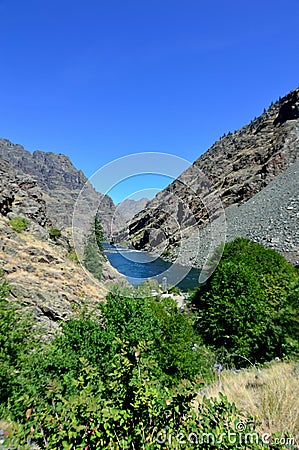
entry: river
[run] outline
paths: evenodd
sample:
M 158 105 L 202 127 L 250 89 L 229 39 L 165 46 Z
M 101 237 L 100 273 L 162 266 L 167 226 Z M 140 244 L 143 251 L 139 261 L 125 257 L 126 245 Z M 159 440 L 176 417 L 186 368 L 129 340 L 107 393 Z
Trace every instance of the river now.
M 127 249 L 122 247 L 111 245 L 108 243 L 104 243 L 105 254 L 112 266 L 116 268 L 121 273 L 126 276 L 127 281 L 135 285 L 139 284 L 147 279 L 152 278 L 156 279 L 161 284 L 165 283 L 169 286 L 177 285 L 177 286 L 184 291 L 198 287 L 198 280 L 200 272 L 198 269 L 188 268 L 167 262 L 146 252 Z

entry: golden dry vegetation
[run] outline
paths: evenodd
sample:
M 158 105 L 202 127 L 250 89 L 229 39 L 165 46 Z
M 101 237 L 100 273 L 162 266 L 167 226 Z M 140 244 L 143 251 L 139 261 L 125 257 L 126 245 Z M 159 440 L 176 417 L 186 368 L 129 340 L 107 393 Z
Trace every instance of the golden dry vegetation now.
M 254 367 L 250 369 L 242 370 L 236 373 L 232 371 L 225 371 L 220 374 L 218 382 L 204 389 L 197 397 L 196 403 L 199 403 L 204 394 L 208 397 L 219 397 L 219 390 L 243 412 L 249 412 L 253 416 L 257 418 L 260 423 L 258 427 L 258 432 L 271 434 L 280 433 L 294 437 L 299 443 L 299 362 L 285 361 L 274 361 L 264 367 L 259 369 Z

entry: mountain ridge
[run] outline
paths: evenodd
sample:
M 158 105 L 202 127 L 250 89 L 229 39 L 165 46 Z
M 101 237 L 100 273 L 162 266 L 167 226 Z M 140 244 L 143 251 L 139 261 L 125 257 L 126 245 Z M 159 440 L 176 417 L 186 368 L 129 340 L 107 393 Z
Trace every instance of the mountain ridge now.
M 77 198 L 83 186 L 87 187 L 86 191 L 89 197 L 89 202 L 95 205 L 101 204 L 103 227 L 108 235 L 110 231 L 110 217 L 114 216 L 114 223 L 115 227 L 120 227 L 123 223 L 122 219 L 116 211 L 115 205 L 110 197 L 97 192 L 81 170 L 76 169 L 68 156 L 60 153 L 48 152 L 44 152 L 37 150 L 31 153 L 19 144 L 14 144 L 7 139 L 0 139 L 0 159 L 4 160 L 11 164 L 17 173 L 30 175 L 37 183 L 44 193 L 44 198 L 46 202 L 48 214 L 54 226 L 61 228 L 70 228 L 72 224 L 72 215 Z M 87 228 L 91 225 L 86 222 L 86 216 L 84 210 L 80 214 L 80 220 L 82 224 L 82 230 Z
M 36 316 L 47 336 L 52 334 L 59 327 L 61 322 L 71 317 L 75 311 L 85 307 L 94 308 L 99 301 L 104 301 L 108 290 L 106 282 L 124 282 L 125 278 L 120 274 L 106 261 L 102 262 L 102 282 L 97 280 L 79 264 L 78 258 L 72 246 L 69 226 L 72 219 L 72 209 L 65 222 L 60 213 L 69 201 L 75 203 L 81 184 L 87 180 L 83 173 L 76 170 L 67 156 L 37 152 L 33 156 L 22 147 L 1 139 L 0 147 L 0 275 L 4 275 L 10 286 L 10 301 L 17 301 L 22 311 L 30 311 Z M 88 186 L 88 192 L 92 194 L 91 201 L 96 202 L 102 199 L 102 194 L 96 193 L 92 186 Z M 13 228 L 13 220 L 20 221 L 24 219 L 22 231 Z M 84 210 L 81 221 L 82 233 L 86 233 L 90 224 L 84 221 Z M 56 180 L 57 169 L 54 162 L 65 166 Z M 58 234 L 52 235 L 53 226 L 61 228 Z M 34 159 L 44 161 L 39 168 Z M 64 189 L 58 186 L 62 179 L 65 184 Z M 66 177 L 69 166 L 71 170 L 70 176 Z M 111 215 L 116 211 L 112 203 Z M 55 205 L 61 209 L 55 214 Z M 113 201 L 107 197 L 106 205 Z M 48 177 L 46 170 L 51 173 Z
M 127 198 L 115 206 L 117 210 L 124 219 L 127 223 L 128 222 L 137 214 L 148 204 L 150 200 L 144 197 L 138 200 L 131 199 Z
M 229 206 L 243 204 L 260 192 L 297 160 L 299 151 L 299 87 L 270 106 L 263 114 L 235 132 L 224 136 L 217 141 L 184 172 L 149 203 L 146 209 L 137 214 L 131 221 L 127 229 L 120 234 L 122 239 L 126 236 L 131 245 L 138 250 L 147 250 L 169 254 L 173 260 L 177 254 L 183 235 L 183 240 L 189 239 L 195 228 L 202 230 L 209 224 L 209 212 L 205 206 L 213 196 L 221 200 L 224 210 Z M 199 261 L 184 261 L 200 267 Z M 199 177 L 200 172 L 205 177 Z

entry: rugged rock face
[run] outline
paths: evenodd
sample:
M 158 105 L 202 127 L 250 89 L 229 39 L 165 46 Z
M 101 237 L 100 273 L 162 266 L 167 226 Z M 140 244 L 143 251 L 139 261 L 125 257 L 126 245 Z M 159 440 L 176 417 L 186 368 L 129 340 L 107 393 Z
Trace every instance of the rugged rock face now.
M 46 203 L 43 197 L 42 192 L 36 181 L 29 175 L 18 174 L 7 162 L 0 159 L 0 214 L 6 216 L 10 213 L 14 213 L 17 215 L 23 215 L 33 220 L 42 226 L 49 225 L 52 223 L 46 214 Z
M 126 199 L 119 203 L 116 208 L 117 210 L 124 219 L 127 223 L 128 222 L 137 214 L 144 209 L 149 202 L 149 199 L 145 198 L 139 199 L 141 200 Z
M 11 286 L 11 300 L 17 300 L 24 311 L 28 310 L 34 313 L 47 334 L 54 332 L 59 327 L 59 322 L 68 318 L 84 303 L 94 307 L 99 301 L 103 301 L 107 291 L 104 285 L 97 284 L 92 276 L 86 273 L 77 262 L 71 260 L 67 247 L 60 243 L 54 242 L 49 239 L 47 231 L 31 220 L 27 231 L 18 233 L 11 228 L 8 218 L 0 216 L 0 233 L 1 237 L 0 250 L 0 266 L 4 276 Z
M 52 241 L 45 225 L 52 225 L 46 213 L 46 203 L 43 199 L 42 191 L 30 176 L 16 173 L 7 162 L 0 159 L 0 275 L 3 273 L 11 287 L 11 300 L 18 300 L 23 311 L 30 310 L 37 318 L 48 336 L 58 328 L 61 321 L 67 319 L 73 314 L 75 309 L 79 310 L 83 306 L 94 307 L 99 301 L 103 301 L 107 290 L 104 282 L 124 282 L 125 278 L 121 275 L 107 262 L 103 262 L 102 284 L 94 279 L 92 275 L 80 265 L 70 244 L 71 240 L 67 233 Z M 21 232 L 16 232 L 10 225 L 10 219 L 17 216 L 29 218 L 28 228 Z
M 30 175 L 36 182 L 43 192 L 47 207 L 47 212 L 53 223 L 58 228 L 71 226 L 74 206 L 78 196 L 83 187 L 87 182 L 87 191 L 90 204 L 99 206 L 102 212 L 103 226 L 105 230 L 109 233 L 110 221 L 110 217 L 115 215 L 114 222 L 115 227 L 123 225 L 122 219 L 115 212 L 115 205 L 110 197 L 99 193 L 92 187 L 81 170 L 77 170 L 66 155 L 36 151 L 31 154 L 20 145 L 16 145 L 5 139 L 0 139 L 0 158 L 9 162 L 16 172 L 23 175 Z M 87 229 L 86 216 L 85 211 L 82 211 L 80 217 L 83 229 Z
M 18 300 L 22 309 L 32 311 L 43 327 L 48 336 L 58 327 L 60 322 L 68 318 L 84 303 L 91 307 L 104 300 L 107 289 L 104 282 L 124 282 L 125 278 L 121 275 L 107 262 L 103 262 L 102 284 L 98 282 L 78 262 L 71 244 L 71 233 L 67 228 L 71 223 L 74 203 L 86 179 L 82 172 L 76 170 L 66 156 L 36 152 L 32 155 L 21 147 L 0 139 L 0 269 L 11 286 L 11 300 Z M 101 207 L 106 215 L 114 213 L 115 208 L 111 199 L 96 192 L 89 184 L 86 191 L 89 199 L 96 206 L 101 199 Z M 16 232 L 10 225 L 10 219 L 17 216 L 29 218 L 28 228 L 22 232 Z M 62 236 L 52 241 L 48 229 L 52 226 L 64 227 Z M 81 211 L 79 222 L 84 234 L 89 227 L 85 220 L 85 212 Z
M 181 241 L 189 238 L 194 233 L 194 228 L 201 229 L 205 228 L 211 219 L 215 219 L 218 214 L 213 196 L 217 195 L 221 200 L 224 208 L 234 205 L 241 205 L 261 191 L 296 161 L 299 153 L 299 87 L 274 104 L 258 118 L 234 133 L 230 133 L 219 140 L 189 168 L 177 179 L 151 201 L 145 210 L 136 215 L 132 220 L 127 230 L 128 239 L 136 249 L 140 249 L 166 251 L 170 256 L 176 254 L 176 250 Z M 191 261 L 192 265 L 200 266 L 201 261 Z M 278 248 L 282 250 L 284 243 Z
M 244 203 L 231 205 L 225 209 L 226 227 L 226 241 L 230 241 L 238 237 L 248 238 L 267 247 L 277 250 L 294 265 L 299 266 L 299 231 L 298 227 L 299 213 L 299 158 L 295 163 L 291 164 L 285 171 L 280 174 L 262 190 Z M 180 261 L 184 265 L 193 265 L 197 267 L 202 267 L 206 260 L 211 243 L 211 224 L 200 230 L 198 236 L 193 235 L 184 240 L 184 251 Z M 221 232 L 221 221 L 215 220 L 213 224 L 215 234 Z M 170 259 L 175 260 L 179 253 L 179 247 L 174 247 Z M 191 259 L 193 253 L 197 254 L 196 258 Z

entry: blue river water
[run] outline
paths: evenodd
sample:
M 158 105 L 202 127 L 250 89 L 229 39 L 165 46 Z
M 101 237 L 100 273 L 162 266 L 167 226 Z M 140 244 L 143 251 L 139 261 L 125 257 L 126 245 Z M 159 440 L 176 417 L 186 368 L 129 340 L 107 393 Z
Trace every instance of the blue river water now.
M 147 279 L 152 278 L 156 279 L 162 285 L 164 280 L 170 286 L 176 285 L 181 289 L 185 291 L 196 288 L 198 286 L 199 270 L 192 268 L 188 268 L 167 262 L 146 252 L 127 249 L 107 243 L 104 243 L 105 254 L 112 266 L 114 267 L 127 278 L 128 282 L 136 285 L 141 283 Z

